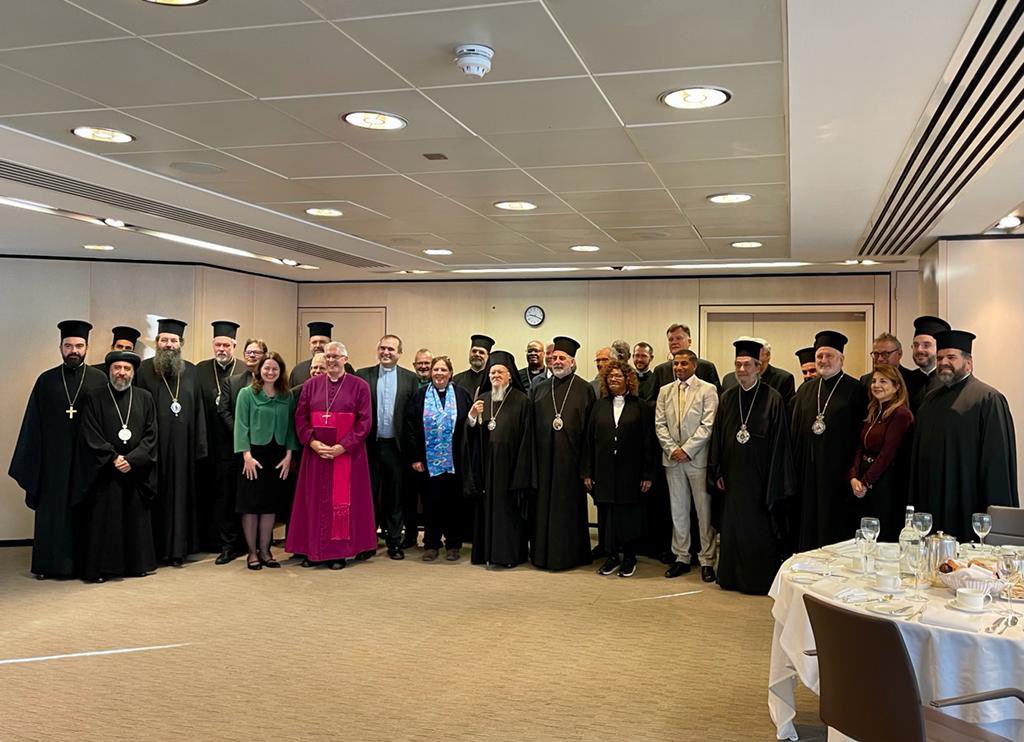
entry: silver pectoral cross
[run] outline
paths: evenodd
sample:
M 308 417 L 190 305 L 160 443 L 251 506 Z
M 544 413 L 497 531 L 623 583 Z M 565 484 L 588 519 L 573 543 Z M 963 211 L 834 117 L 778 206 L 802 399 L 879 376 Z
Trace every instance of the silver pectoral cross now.
M 77 411 L 72 404 L 65 412 L 68 415 L 69 419 L 73 419 Z

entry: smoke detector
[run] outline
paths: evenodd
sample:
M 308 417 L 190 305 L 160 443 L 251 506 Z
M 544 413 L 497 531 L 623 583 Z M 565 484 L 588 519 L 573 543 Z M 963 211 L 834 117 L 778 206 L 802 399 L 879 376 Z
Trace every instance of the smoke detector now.
M 491 70 L 491 60 L 494 54 L 494 50 L 486 45 L 478 44 L 464 44 L 456 46 L 454 63 L 467 75 L 482 78 Z

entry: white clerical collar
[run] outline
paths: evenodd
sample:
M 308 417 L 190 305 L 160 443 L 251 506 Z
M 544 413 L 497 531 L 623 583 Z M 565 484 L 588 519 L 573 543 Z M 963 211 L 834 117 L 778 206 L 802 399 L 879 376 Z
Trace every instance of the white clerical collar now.
M 394 372 L 396 368 L 395 366 L 389 368 L 384 366 L 383 364 L 380 364 L 380 369 L 381 373 L 387 374 L 388 373 Z

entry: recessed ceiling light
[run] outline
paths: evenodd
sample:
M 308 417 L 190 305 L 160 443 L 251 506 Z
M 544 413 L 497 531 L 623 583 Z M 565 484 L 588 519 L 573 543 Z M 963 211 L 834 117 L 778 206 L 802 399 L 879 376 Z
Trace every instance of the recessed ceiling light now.
M 110 128 L 86 126 L 79 126 L 72 129 L 72 133 L 76 136 L 88 140 L 106 143 L 126 143 L 134 141 L 135 137 L 132 135 L 122 131 Z
M 668 268 L 677 269 L 736 269 L 759 268 L 789 268 L 809 266 L 812 263 L 795 261 L 776 261 L 772 262 L 733 262 L 680 264 L 667 266 Z
M 713 203 L 720 204 L 729 204 L 742 203 L 751 200 L 752 196 L 750 194 L 740 193 L 723 193 L 719 194 L 708 195 L 707 200 Z
M 537 208 L 536 204 L 526 201 L 500 201 L 493 204 L 495 207 L 500 209 L 514 211 L 526 211 L 533 210 Z
M 746 249 L 750 249 L 762 247 L 763 243 L 756 241 L 736 241 L 731 243 L 732 248 Z
M 319 266 L 312 265 L 308 264 L 299 264 L 296 268 L 307 270 L 319 270 Z
M 372 130 L 395 130 L 404 128 L 408 125 L 406 120 L 397 115 L 378 111 L 357 111 L 342 115 L 342 119 L 351 125 Z
M 299 262 L 293 259 L 285 258 L 280 261 L 285 265 L 293 267 L 298 266 Z
M 600 247 L 596 245 L 573 245 L 570 249 L 577 252 L 596 252 L 600 250 Z
M 425 270 L 422 270 L 414 269 L 409 271 L 410 273 L 420 275 L 424 274 L 428 274 L 432 271 Z
M 857 265 L 861 262 L 857 259 L 847 259 L 841 262 L 842 265 Z
M 441 248 L 436 248 L 434 249 L 427 249 L 423 250 L 424 254 L 435 256 L 445 256 L 453 254 L 452 250 Z
M 122 228 L 126 225 L 122 220 L 111 218 L 104 218 L 103 223 L 111 227 L 118 228 Z
M 869 259 L 866 259 L 861 261 L 861 265 L 871 266 L 872 265 L 878 265 L 880 261 L 877 261 Z
M 341 210 L 334 208 L 322 208 L 312 207 L 305 210 L 308 215 L 320 217 L 339 217 L 344 214 Z
M 1008 215 L 999 220 L 996 228 L 1005 229 L 1016 229 L 1022 222 L 1021 218 L 1015 215 Z
M 112 251 L 116 248 L 110 245 L 92 244 L 83 245 L 84 249 L 96 251 Z
M 729 91 L 721 88 L 699 86 L 701 87 L 690 87 L 667 92 L 659 96 L 659 100 L 666 105 L 678 109 L 701 109 L 719 106 L 729 101 L 732 95 Z
M 208 0 L 144 0 L 147 2 L 154 4 L 170 6 L 192 6 L 205 3 Z

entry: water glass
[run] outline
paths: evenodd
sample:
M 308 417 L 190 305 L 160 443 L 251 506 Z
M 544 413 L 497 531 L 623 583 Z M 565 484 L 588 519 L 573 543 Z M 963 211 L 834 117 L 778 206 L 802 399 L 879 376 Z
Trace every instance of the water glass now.
M 870 517 L 863 517 L 860 522 L 860 527 L 868 541 L 873 545 L 877 539 L 880 532 L 880 522 L 878 518 Z
M 914 595 L 907 600 L 918 603 L 927 602 L 927 598 L 921 594 L 920 589 L 921 576 L 926 560 L 927 549 L 924 540 L 908 542 L 904 552 L 906 558 L 907 564 L 914 577 Z
M 923 538 L 929 534 L 933 526 L 933 518 L 930 513 L 918 512 L 913 515 L 912 520 L 912 524 L 915 529 L 920 535 Z
M 986 513 L 974 513 L 972 516 L 972 527 L 975 533 L 979 538 L 981 545 L 984 546 L 984 538 L 990 533 L 992 526 L 991 516 Z

